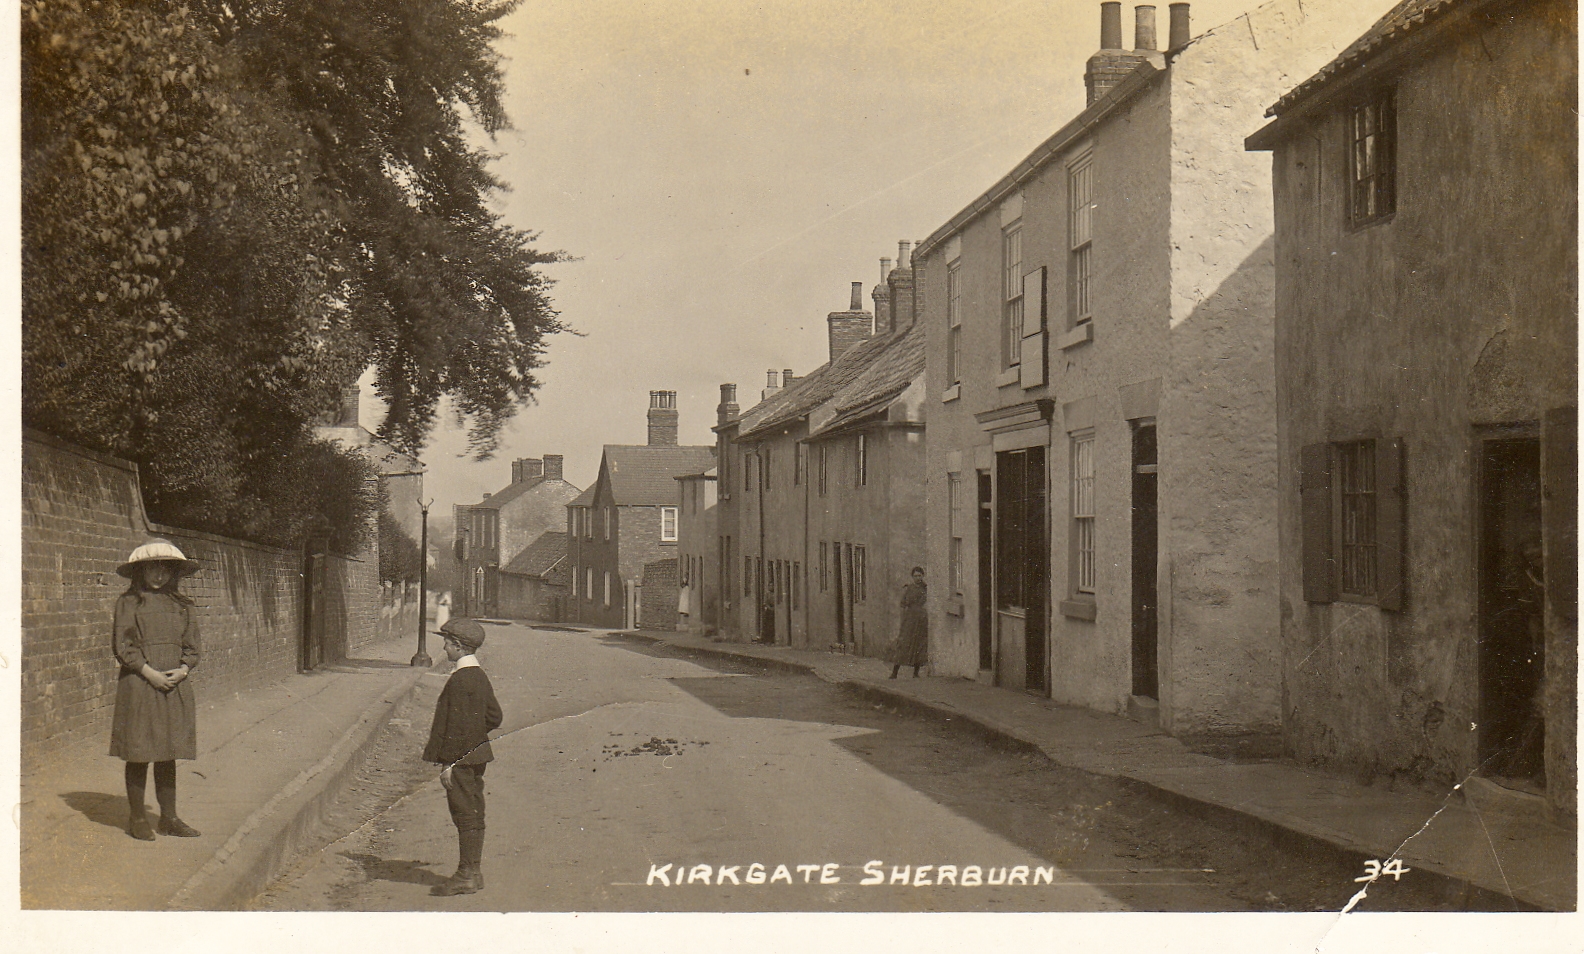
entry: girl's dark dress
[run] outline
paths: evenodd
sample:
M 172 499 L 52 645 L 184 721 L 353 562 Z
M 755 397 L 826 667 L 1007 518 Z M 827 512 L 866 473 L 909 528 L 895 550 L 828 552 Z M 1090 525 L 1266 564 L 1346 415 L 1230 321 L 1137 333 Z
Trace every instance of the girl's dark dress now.
M 184 664 L 194 669 L 199 661 L 200 645 L 196 618 L 191 608 L 164 593 L 144 592 L 141 597 L 131 593 L 121 596 L 114 610 L 113 649 L 120 666 L 109 754 L 131 762 L 157 762 L 196 758 L 195 702 L 189 678 L 183 680 L 172 690 L 164 692 L 153 687 L 139 672 L 145 663 L 164 673 Z
M 889 661 L 900 666 L 922 666 L 927 663 L 928 647 L 926 604 L 926 588 L 924 584 L 912 583 L 904 588 L 901 600 L 901 616 L 898 638 Z

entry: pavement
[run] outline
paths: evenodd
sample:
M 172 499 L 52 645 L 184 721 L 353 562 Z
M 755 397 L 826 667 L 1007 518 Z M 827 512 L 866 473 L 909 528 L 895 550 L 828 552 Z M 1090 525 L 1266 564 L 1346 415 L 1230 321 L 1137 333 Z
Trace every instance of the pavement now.
M 21 776 L 22 817 L 20 855 L 21 906 L 26 910 L 236 910 L 264 888 L 296 851 L 313 844 L 318 819 L 358 768 L 392 713 L 426 671 L 407 665 L 416 647 L 411 639 L 375 643 L 344 663 L 293 676 L 266 688 L 221 695 L 198 693 L 198 759 L 178 762 L 178 812 L 203 836 L 140 842 L 129 837 L 122 760 L 105 755 L 109 736 L 62 751 L 46 765 Z M 151 818 L 157 818 L 152 779 L 146 792 Z
M 1133 780 L 1189 809 L 1259 827 L 1285 846 L 1345 852 L 1356 857 L 1362 879 L 1368 861 L 1398 860 L 1411 877 L 1440 879 L 1449 893 L 1485 910 L 1507 898 L 1516 910 L 1576 911 L 1577 832 L 1548 821 L 1539 798 L 1502 789 L 1473 777 L 1449 792 L 1392 789 L 1314 772 L 1282 760 L 1227 761 L 1189 750 L 1181 741 L 1142 723 L 960 678 L 889 678 L 890 664 L 865 657 L 751 643 L 722 642 L 682 633 L 645 631 L 628 635 L 703 654 L 759 660 L 913 706 L 968 720 L 994 736 L 1037 748 L 1056 763 L 1101 775 Z
M 177 764 L 180 815 L 204 836 L 139 842 L 128 836 L 121 760 L 105 755 L 105 739 L 67 749 L 42 768 L 22 775 L 21 898 L 23 909 L 90 910 L 239 910 L 280 874 L 293 854 L 315 846 L 321 818 L 344 785 L 358 771 L 380 731 L 427 671 L 409 666 L 411 640 L 395 640 L 366 647 L 358 658 L 255 690 L 200 700 L 199 758 Z M 1416 876 L 1442 879 L 1465 897 L 1492 894 L 1520 910 L 1576 910 L 1577 834 L 1550 822 L 1530 797 L 1516 796 L 1475 779 L 1451 792 L 1395 791 L 1321 774 L 1281 761 L 1227 761 L 1194 752 L 1158 729 L 1126 719 L 957 678 L 888 679 L 889 665 L 862 657 L 647 631 L 630 635 L 681 649 L 730 658 L 749 658 L 967 721 L 995 737 L 1034 747 L 1059 764 L 1138 783 L 1188 808 L 1260 826 L 1286 844 L 1349 852 L 1363 862 L 1395 859 Z

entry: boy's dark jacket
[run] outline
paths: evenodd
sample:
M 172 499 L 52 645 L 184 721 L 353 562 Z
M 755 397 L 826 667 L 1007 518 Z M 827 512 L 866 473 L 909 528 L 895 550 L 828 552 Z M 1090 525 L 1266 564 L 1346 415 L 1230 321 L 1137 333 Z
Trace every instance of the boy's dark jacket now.
M 487 676 L 480 667 L 470 666 L 458 670 L 450 676 L 438 700 L 430 738 L 422 756 L 425 761 L 446 764 L 479 764 L 491 761 L 493 756 L 488 740 L 488 733 L 502 724 L 503 714 Z

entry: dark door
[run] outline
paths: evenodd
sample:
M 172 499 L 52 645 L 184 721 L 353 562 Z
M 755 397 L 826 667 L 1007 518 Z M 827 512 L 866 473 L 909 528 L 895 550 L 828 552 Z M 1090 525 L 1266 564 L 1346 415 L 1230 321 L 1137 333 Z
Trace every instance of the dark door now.
M 982 671 L 994 668 L 993 648 L 994 614 L 993 541 L 993 503 L 991 474 L 987 471 L 979 471 L 977 475 L 978 481 L 978 527 L 979 666 Z
M 836 634 L 838 643 L 845 645 L 846 641 L 846 634 L 847 619 L 844 595 L 842 549 L 840 543 L 833 542 L 831 546 L 833 561 L 834 595 L 835 605 Z
M 1483 441 L 1481 460 L 1479 573 L 1480 755 L 1485 774 L 1503 779 L 1520 788 L 1542 790 L 1544 785 L 1544 712 L 1541 694 L 1545 666 L 1544 623 L 1545 587 L 1542 548 L 1540 442 L 1535 439 L 1494 439 Z
M 1023 688 L 1043 694 L 1048 691 L 1046 675 L 1046 610 L 1049 588 L 1046 534 L 1045 447 L 1036 447 L 997 453 L 996 528 L 996 577 L 997 606 L 1015 618 L 1021 617 Z M 1017 653 L 1009 638 L 1002 641 L 1002 653 Z M 1002 658 L 1002 666 L 1016 665 L 1017 659 Z
M 304 552 L 301 642 L 299 658 L 299 671 L 311 671 L 323 663 L 326 634 L 326 596 L 325 589 L 327 541 L 318 538 L 309 540 Z
M 1132 445 L 1133 469 L 1132 480 L 1132 694 L 1158 699 L 1157 570 L 1158 532 L 1156 426 L 1152 423 L 1139 423 L 1134 425 Z
M 1026 451 L 1025 488 L 1025 588 L 1026 610 L 1025 623 L 1026 689 L 1045 695 L 1049 693 L 1047 657 L 1047 607 L 1050 589 L 1048 566 L 1046 468 L 1044 447 L 1034 447 Z

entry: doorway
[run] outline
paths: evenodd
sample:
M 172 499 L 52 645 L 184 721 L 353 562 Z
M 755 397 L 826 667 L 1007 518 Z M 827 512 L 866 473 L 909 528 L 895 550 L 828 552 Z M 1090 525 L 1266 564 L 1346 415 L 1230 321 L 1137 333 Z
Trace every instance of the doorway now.
M 833 565 L 836 634 L 838 646 L 845 650 L 847 618 L 845 611 L 843 576 L 842 545 L 838 542 L 833 542 L 831 546 Z
M 993 509 L 992 478 L 989 471 L 977 471 L 978 499 L 978 580 L 979 670 L 984 671 L 994 669 L 993 644 L 994 622 L 993 531 Z
M 1045 446 L 1037 446 L 996 453 L 996 604 L 1002 618 L 1000 670 L 1006 683 L 1042 695 L 1048 694 L 1046 613 L 1050 588 L 1046 528 Z
M 1158 616 L 1157 561 L 1158 548 L 1157 447 L 1156 427 L 1153 421 L 1134 422 L 1132 437 L 1132 561 L 1132 695 L 1158 700 Z
M 1541 694 L 1545 665 L 1544 615 L 1545 587 L 1542 548 L 1541 442 L 1533 438 L 1501 438 L 1482 441 L 1479 496 L 1479 620 L 1480 759 L 1485 775 L 1500 778 L 1511 787 L 1543 793 L 1545 782 L 1544 759 L 1545 719 Z

